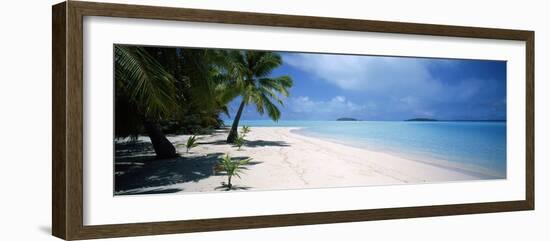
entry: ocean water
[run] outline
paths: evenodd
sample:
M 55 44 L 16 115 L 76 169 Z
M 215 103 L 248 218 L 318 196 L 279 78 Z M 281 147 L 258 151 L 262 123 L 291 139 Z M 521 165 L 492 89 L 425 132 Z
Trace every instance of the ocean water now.
M 283 121 L 275 122 L 268 120 L 242 120 L 239 125 L 281 127 L 301 127 L 296 133 L 309 136 L 328 139 L 349 145 L 376 151 L 382 151 L 438 165 L 456 164 L 470 170 L 495 178 L 506 178 L 506 121 L 438 121 L 434 122 L 398 121 Z M 231 124 L 231 120 L 225 123 Z

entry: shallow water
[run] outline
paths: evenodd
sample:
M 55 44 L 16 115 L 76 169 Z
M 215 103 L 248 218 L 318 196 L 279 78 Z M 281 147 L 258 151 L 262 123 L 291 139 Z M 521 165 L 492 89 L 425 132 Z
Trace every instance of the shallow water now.
M 452 163 L 463 164 L 474 168 L 479 167 L 480 171 L 487 172 L 496 177 L 506 178 L 506 121 L 438 121 L 434 122 L 396 121 L 282 121 L 276 122 L 265 120 L 241 120 L 240 125 L 276 127 L 301 127 L 296 133 L 311 136 L 330 139 L 349 145 L 377 151 L 384 151 L 415 158 L 420 161 L 431 161 L 444 160 Z

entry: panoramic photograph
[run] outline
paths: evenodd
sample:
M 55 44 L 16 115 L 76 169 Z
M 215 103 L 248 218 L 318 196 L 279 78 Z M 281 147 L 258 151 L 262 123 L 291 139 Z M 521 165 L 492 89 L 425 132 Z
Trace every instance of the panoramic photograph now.
M 280 51 L 113 45 L 114 74 L 114 195 L 158 194 L 350 187 L 480 181 L 506 179 L 507 166 L 506 151 L 506 61 L 290 52 Z

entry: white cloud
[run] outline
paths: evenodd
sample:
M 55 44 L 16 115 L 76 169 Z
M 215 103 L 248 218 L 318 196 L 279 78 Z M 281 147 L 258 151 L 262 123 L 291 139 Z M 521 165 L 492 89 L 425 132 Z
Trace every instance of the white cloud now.
M 326 54 L 287 54 L 283 56 L 285 62 L 294 67 L 311 74 L 317 78 L 333 84 L 344 90 L 366 91 L 377 92 L 394 91 L 398 86 L 401 90 L 410 87 L 426 86 L 423 90 L 427 94 L 433 93 L 440 85 L 437 81 L 433 81 L 432 77 L 428 69 L 429 62 L 423 59 L 413 58 L 391 57 L 369 56 L 334 55 Z
M 420 58 L 369 56 L 339 55 L 329 54 L 308 54 L 296 53 L 284 55 L 284 61 L 290 65 L 307 73 L 318 79 L 334 85 L 346 91 L 364 92 L 366 94 L 380 94 L 399 99 L 415 97 L 417 103 L 426 100 L 436 100 L 440 101 L 453 100 L 466 100 L 479 92 L 481 87 L 488 81 L 482 80 L 463 80 L 450 84 L 446 84 L 432 76 L 429 70 L 430 65 L 434 65 L 433 60 Z M 437 64 L 443 64 L 447 66 L 455 66 L 455 62 L 448 60 L 437 60 Z
M 393 110 L 414 115 L 432 116 L 437 114 L 432 105 L 439 103 L 464 103 L 491 91 L 495 88 L 493 80 L 475 79 L 466 79 L 449 82 L 442 81 L 433 76 L 430 72 L 430 67 L 435 63 L 432 59 L 397 57 L 343 55 L 327 54 L 286 53 L 283 57 L 285 62 L 291 66 L 307 73 L 315 79 L 329 83 L 343 90 L 348 91 L 364 93 L 367 100 L 372 97 L 376 98 L 376 102 L 381 112 Z M 449 60 L 437 60 L 437 64 L 441 64 L 453 68 L 457 62 Z M 363 107 L 369 104 L 362 103 Z M 337 102 L 337 98 L 331 100 Z
M 296 113 L 305 114 L 311 114 L 311 117 L 323 117 L 327 118 L 337 116 L 349 116 L 364 115 L 364 112 L 369 110 L 375 108 L 375 105 L 371 103 L 367 105 L 358 104 L 346 99 L 344 96 L 335 96 L 327 101 L 317 100 L 313 100 L 306 96 L 300 96 L 298 97 L 292 97 L 288 99 L 288 104 L 286 105 L 289 111 Z

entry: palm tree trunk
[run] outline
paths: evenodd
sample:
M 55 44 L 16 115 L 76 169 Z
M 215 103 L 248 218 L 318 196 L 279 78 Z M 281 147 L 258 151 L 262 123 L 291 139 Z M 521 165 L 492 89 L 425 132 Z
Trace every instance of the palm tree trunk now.
M 244 99 L 242 100 L 237 113 L 233 122 L 232 127 L 229 134 L 227 139 L 227 143 L 234 143 L 238 136 L 238 126 L 241 115 L 245 105 L 245 103 Z
M 175 148 L 162 131 L 157 123 L 155 123 L 148 121 L 144 121 L 144 126 L 147 133 L 153 145 L 154 150 L 156 154 L 157 159 L 161 159 L 170 158 L 176 157 L 177 155 Z

